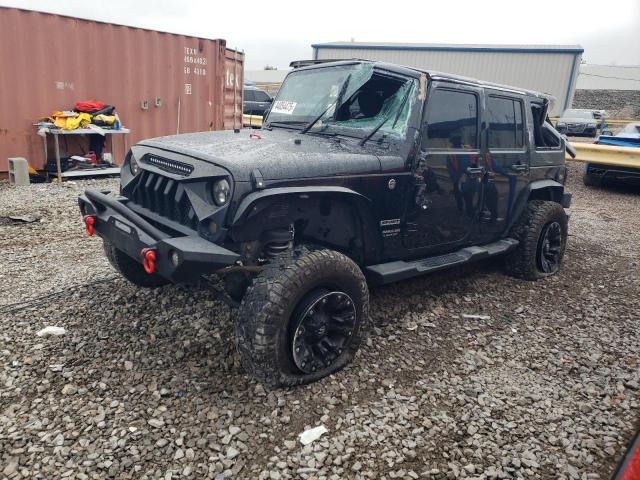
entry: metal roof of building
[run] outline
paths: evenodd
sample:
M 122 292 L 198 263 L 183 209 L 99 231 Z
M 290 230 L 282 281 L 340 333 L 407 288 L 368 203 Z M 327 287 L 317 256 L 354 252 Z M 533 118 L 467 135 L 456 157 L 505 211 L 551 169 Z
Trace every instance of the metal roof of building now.
M 525 52 L 536 53 L 583 53 L 584 49 L 579 45 L 563 45 L 531 44 L 527 45 L 519 44 L 453 44 L 419 43 L 377 42 L 348 42 L 341 41 L 335 42 L 312 44 L 312 48 L 356 49 L 397 50 L 449 51 L 476 52 L 507 52 L 521 53 Z

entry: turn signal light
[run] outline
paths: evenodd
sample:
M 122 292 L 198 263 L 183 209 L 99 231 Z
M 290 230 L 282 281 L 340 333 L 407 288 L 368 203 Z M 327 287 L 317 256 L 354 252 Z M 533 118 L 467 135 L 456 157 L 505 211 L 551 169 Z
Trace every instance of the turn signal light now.
M 86 231 L 88 235 L 89 236 L 93 236 L 94 232 L 95 217 L 91 215 L 87 215 L 83 217 L 83 218 L 85 225 Z
M 155 268 L 156 254 L 155 250 L 149 248 L 145 248 L 140 251 L 142 257 L 143 263 L 143 268 L 147 274 L 152 274 L 155 272 Z

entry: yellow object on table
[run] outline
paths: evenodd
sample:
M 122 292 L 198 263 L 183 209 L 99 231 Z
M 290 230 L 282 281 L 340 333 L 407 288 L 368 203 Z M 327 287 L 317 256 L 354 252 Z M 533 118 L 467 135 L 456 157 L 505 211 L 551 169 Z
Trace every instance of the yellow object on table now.
M 70 114 L 63 112 L 54 112 L 51 117 L 55 126 L 62 129 L 67 130 L 74 130 L 85 126 L 91 123 L 91 115 L 84 113 L 78 113 Z

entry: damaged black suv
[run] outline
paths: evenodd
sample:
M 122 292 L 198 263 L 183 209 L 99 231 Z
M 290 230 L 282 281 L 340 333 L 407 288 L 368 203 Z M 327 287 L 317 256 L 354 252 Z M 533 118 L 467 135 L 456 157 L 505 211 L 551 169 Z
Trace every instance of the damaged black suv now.
M 290 386 L 315 381 L 344 367 L 354 356 L 368 329 L 369 285 L 384 284 L 503 254 L 507 271 L 518 277 L 533 280 L 557 273 L 566 246 L 570 195 L 566 192 L 565 141 L 547 121 L 550 97 L 538 93 L 449 75 L 366 61 L 345 61 L 307 66 L 290 72 L 270 108 L 262 129 L 195 133 L 144 140 L 132 148 L 122 169 L 120 195 L 90 189 L 78 199 L 88 233 L 102 236 L 107 259 L 126 279 L 142 287 L 157 287 L 169 283 L 200 283 L 222 278 L 228 301 L 236 301 L 236 344 L 244 366 L 258 381 L 270 386 Z

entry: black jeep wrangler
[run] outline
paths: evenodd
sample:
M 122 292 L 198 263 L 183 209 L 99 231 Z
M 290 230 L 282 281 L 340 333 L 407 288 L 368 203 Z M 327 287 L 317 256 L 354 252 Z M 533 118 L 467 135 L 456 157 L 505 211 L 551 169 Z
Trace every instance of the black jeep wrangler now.
M 546 120 L 550 98 L 542 94 L 444 74 L 367 61 L 343 61 L 299 68 L 287 76 L 260 130 L 241 130 L 188 134 L 144 140 L 130 150 L 122 170 L 119 196 L 89 189 L 78 199 L 88 233 L 102 236 L 107 259 L 126 279 L 142 287 L 156 287 L 169 283 L 193 283 L 223 278 L 227 298 L 239 302 L 236 317 L 237 348 L 247 372 L 269 386 L 290 386 L 315 381 L 344 367 L 354 356 L 368 328 L 368 284 L 384 284 L 503 254 L 507 270 L 517 277 L 533 280 L 557 273 L 566 246 L 570 195 L 566 192 L 565 141 Z

